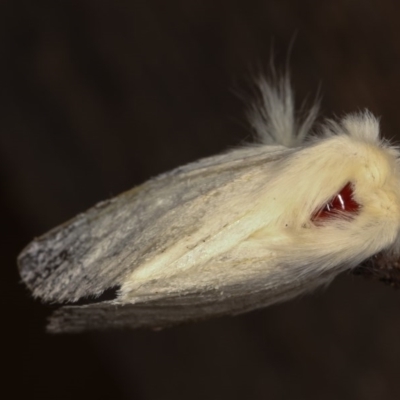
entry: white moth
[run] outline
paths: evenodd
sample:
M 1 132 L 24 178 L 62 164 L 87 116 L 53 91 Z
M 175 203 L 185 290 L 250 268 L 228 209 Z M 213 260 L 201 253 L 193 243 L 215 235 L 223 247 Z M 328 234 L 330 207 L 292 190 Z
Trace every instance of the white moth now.
M 400 221 L 400 184 L 399 151 L 379 138 L 379 122 L 368 112 L 348 115 L 336 122 L 328 121 L 320 127 L 320 135 L 306 139 L 313 126 L 316 113 L 315 106 L 301 123 L 295 119 L 292 93 L 287 78 L 272 86 L 261 80 L 261 104 L 252 114 L 251 122 L 262 142 L 198 161 L 166 173 L 112 199 L 98 204 L 91 209 L 36 239 L 23 250 L 18 260 L 21 277 L 34 296 L 53 303 L 67 303 L 52 315 L 48 329 L 54 332 L 76 331 L 114 327 L 162 327 L 185 321 L 227 314 L 238 314 L 292 298 L 329 282 L 341 272 L 355 267 L 377 253 L 385 260 L 398 260 Z M 101 295 L 113 288 L 116 296 L 110 300 L 102 300 Z M 83 306 L 73 303 L 87 299 Z

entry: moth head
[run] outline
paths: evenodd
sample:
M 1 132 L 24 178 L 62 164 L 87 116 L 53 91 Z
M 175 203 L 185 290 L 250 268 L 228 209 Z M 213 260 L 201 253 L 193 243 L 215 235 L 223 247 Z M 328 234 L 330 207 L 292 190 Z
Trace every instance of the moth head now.
M 399 154 L 398 150 L 379 138 L 379 121 L 368 112 L 347 116 L 339 123 L 328 123 L 324 128 L 324 136 L 328 139 L 312 150 L 319 150 L 322 155 L 331 154 L 331 158 L 326 162 L 327 166 L 325 173 L 331 177 L 325 176 L 326 182 L 334 187 L 334 193 L 315 210 L 311 217 L 314 222 L 323 221 L 346 220 L 350 223 L 358 219 L 370 225 L 392 226 L 393 234 L 397 235 L 400 229 L 400 173 Z
M 335 264 L 343 263 L 354 266 L 370 256 L 384 250 L 391 249 L 399 239 L 400 223 L 400 169 L 398 150 L 379 138 L 379 122 L 369 112 L 350 115 L 337 122 L 328 121 L 322 128 L 322 135 L 309 141 L 295 151 L 278 166 L 279 172 L 273 186 L 272 197 L 280 199 L 275 205 L 277 217 L 275 223 L 280 225 L 284 244 L 288 245 L 287 237 L 294 252 L 298 252 L 299 259 L 309 257 L 310 251 Z
M 351 219 L 355 217 L 360 210 L 360 205 L 354 197 L 354 183 L 348 182 L 342 189 L 331 198 L 328 202 L 324 203 L 322 207 L 318 209 L 313 213 L 311 217 L 311 221 L 316 224 L 320 224 L 330 219 L 336 218 L 340 218 Z

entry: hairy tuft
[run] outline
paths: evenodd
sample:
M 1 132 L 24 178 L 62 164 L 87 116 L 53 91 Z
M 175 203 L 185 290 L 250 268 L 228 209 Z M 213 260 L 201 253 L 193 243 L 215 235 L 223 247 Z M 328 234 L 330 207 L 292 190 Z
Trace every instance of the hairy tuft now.
M 263 77 L 258 78 L 256 83 L 259 93 L 258 99 L 252 106 L 248 115 L 249 120 L 252 127 L 256 133 L 259 140 L 262 144 L 271 145 L 282 145 L 286 147 L 297 147 L 301 145 L 307 135 L 310 133 L 317 116 L 319 107 L 317 102 L 311 107 L 302 119 L 297 118 L 295 112 L 294 96 L 288 75 L 276 80 L 277 83 L 272 83 Z

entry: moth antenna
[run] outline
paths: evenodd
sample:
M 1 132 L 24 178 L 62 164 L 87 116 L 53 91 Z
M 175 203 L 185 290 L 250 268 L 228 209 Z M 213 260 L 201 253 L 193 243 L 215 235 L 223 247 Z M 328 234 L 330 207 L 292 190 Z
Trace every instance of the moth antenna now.
M 307 111 L 302 119 L 296 118 L 293 89 L 291 87 L 289 76 L 285 75 L 283 77 L 276 79 L 276 83 L 272 83 L 262 76 L 256 80 L 256 84 L 259 94 L 257 101 L 252 106 L 248 116 L 250 123 L 256 134 L 260 142 L 267 145 L 282 145 L 286 147 L 295 147 L 299 146 L 310 132 L 318 114 L 319 106 L 317 102 Z

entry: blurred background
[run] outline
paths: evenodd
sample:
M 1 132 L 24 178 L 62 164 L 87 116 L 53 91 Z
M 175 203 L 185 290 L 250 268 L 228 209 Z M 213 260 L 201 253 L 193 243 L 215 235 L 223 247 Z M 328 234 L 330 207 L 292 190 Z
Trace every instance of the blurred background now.
M 234 318 L 223 318 L 161 331 L 108 332 L 54 337 L 45 333 L 45 319 L 51 310 L 33 299 L 18 277 L 16 255 L 30 240 L 97 203 L 177 166 L 239 145 L 253 138 L 245 117 L 250 76 L 268 68 L 272 54 L 279 69 L 289 62 L 297 99 L 312 101 L 319 89 L 322 99 L 322 115 L 331 117 L 366 108 L 381 117 L 383 136 L 394 140 L 400 130 L 398 95 L 400 87 L 400 3 L 388 0 L 302 0 L 257 0 L 35 1 L 5 0 L 0 3 L 0 167 L 2 224 L 1 261 L 3 272 L 1 297 L 3 313 L 2 334 L 3 394 L 9 387 L 13 398 L 91 399 L 295 399 L 399 399 L 400 387 L 400 293 L 384 285 L 345 273 L 326 290 L 286 303 Z

